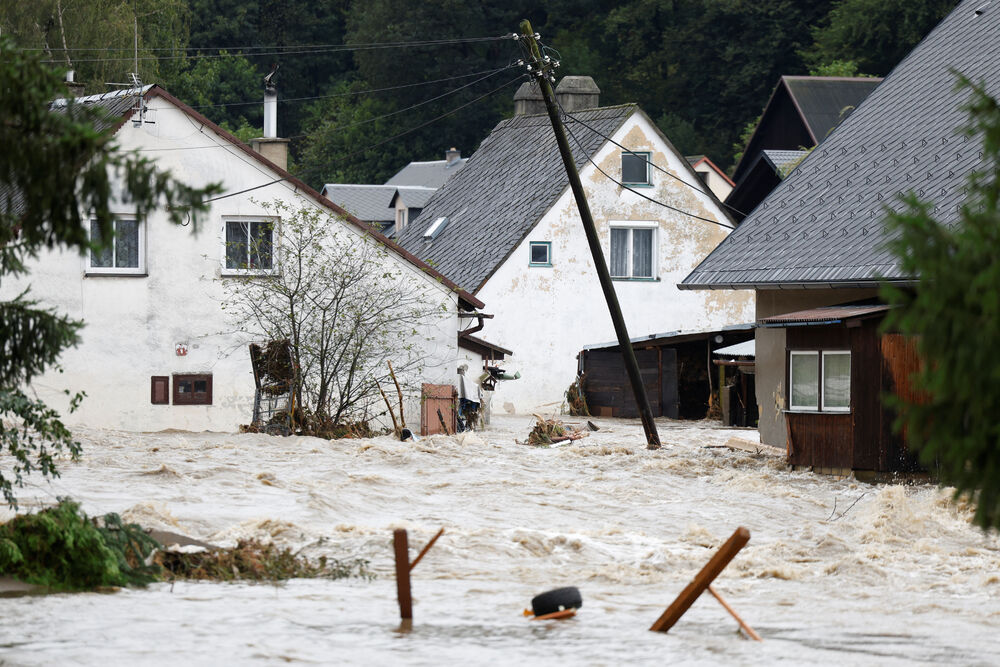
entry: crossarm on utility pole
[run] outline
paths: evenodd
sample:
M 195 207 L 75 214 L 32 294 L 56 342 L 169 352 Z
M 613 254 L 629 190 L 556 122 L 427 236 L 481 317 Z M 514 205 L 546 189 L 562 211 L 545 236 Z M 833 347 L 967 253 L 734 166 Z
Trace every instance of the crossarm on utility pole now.
M 646 437 L 648 449 L 659 449 L 661 445 L 638 365 L 619 303 L 614 288 L 590 209 L 554 99 L 554 95 L 547 77 L 549 66 L 542 56 L 529 21 L 525 19 L 520 22 L 522 37 L 528 45 L 534 62 L 529 69 L 538 82 L 554 132 L 563 162 L 581 217 L 586 236 L 597 271 L 599 280 L 606 299 Z

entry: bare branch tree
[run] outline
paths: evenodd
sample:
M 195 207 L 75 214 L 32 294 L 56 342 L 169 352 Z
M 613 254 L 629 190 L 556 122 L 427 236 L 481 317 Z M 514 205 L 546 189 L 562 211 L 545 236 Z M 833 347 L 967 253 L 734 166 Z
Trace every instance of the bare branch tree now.
M 447 308 L 441 293 L 372 238 L 340 223 L 335 217 L 305 203 L 297 207 L 275 200 L 262 205 L 275 221 L 270 234 L 247 235 L 250 258 L 269 255 L 271 242 L 277 250 L 272 269 L 254 271 L 250 259 L 242 276 L 224 277 L 225 307 L 233 325 L 247 336 L 289 340 L 302 383 L 302 404 L 317 414 L 339 423 L 366 419 L 374 411 L 380 396 L 376 380 L 388 379 L 387 361 L 391 361 L 407 394 L 416 394 L 425 361 L 423 353 L 429 330 Z

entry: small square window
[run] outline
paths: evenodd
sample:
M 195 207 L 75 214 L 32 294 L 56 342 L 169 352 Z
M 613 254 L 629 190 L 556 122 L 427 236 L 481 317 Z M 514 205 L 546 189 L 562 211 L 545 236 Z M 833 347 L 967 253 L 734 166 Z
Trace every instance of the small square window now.
M 551 266 L 551 242 L 529 242 L 529 249 L 530 255 L 529 262 L 529 266 Z
M 849 412 L 851 405 L 851 352 L 846 350 L 824 351 L 815 350 L 809 351 L 794 350 L 789 352 L 789 408 L 794 411 Z
M 275 270 L 274 242 L 276 222 L 272 219 L 250 220 L 231 220 L 225 220 L 225 248 L 224 257 L 226 272 L 230 274 L 269 274 Z
M 626 152 L 622 152 L 622 183 L 626 185 L 650 185 L 649 172 L 649 158 L 650 154 L 647 152 Z
M 88 259 L 87 274 L 143 274 L 145 270 L 145 228 L 137 219 L 121 218 L 113 221 L 113 237 L 105 244 L 101 238 L 99 224 L 95 219 L 90 222 L 90 240 L 98 247 L 92 247 Z
M 173 376 L 173 405 L 212 405 L 212 374 L 184 374 Z

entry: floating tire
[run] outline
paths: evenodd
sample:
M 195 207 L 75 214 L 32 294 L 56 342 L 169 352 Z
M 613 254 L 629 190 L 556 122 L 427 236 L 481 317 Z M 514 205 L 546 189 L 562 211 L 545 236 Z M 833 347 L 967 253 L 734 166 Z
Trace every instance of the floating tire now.
M 582 597 L 577 587 L 565 587 L 546 592 L 535 596 L 531 602 L 533 612 L 536 617 L 571 609 L 579 609 L 582 605 Z

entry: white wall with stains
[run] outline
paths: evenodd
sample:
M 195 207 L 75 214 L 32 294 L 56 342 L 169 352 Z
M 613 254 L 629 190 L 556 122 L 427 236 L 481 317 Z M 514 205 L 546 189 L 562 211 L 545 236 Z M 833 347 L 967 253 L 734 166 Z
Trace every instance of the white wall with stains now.
M 567 188 L 560 199 L 476 294 L 497 317 L 488 321 L 481 337 L 515 352 L 507 367 L 522 371 L 521 380 L 501 383 L 493 400 L 493 410 L 524 413 L 559 409 L 577 370 L 576 354 L 586 345 L 617 340 L 571 190 Z M 665 331 L 707 329 L 754 321 L 754 296 L 752 291 L 680 291 L 676 286 L 728 233 L 730 229 L 659 206 L 613 183 L 590 163 L 580 173 L 606 258 L 610 247 L 610 228 L 617 223 L 647 224 L 654 227 L 654 280 L 613 280 L 631 337 Z M 650 185 L 636 190 L 671 207 L 729 225 L 715 200 L 703 192 L 701 181 L 688 170 L 686 161 L 669 144 L 642 112 L 636 111 L 612 138 L 632 151 L 649 151 L 652 162 L 669 173 L 650 168 Z M 608 174 L 621 181 L 621 149 L 608 142 L 593 160 Z M 529 246 L 532 241 L 550 241 L 552 267 L 529 266 Z
M 7 299 L 29 285 L 31 297 L 67 316 L 86 321 L 79 346 L 62 354 L 62 372 L 48 372 L 33 383 L 31 390 L 62 412 L 68 423 L 137 431 L 153 431 L 167 428 L 230 431 L 251 419 L 254 385 L 246 343 L 255 332 L 235 331 L 223 312 L 224 216 L 256 216 L 266 214 L 259 203 L 276 200 L 315 206 L 312 200 L 297 195 L 295 185 L 282 181 L 250 192 L 215 201 L 199 228 L 171 225 L 163 212 L 154 212 L 145 223 L 144 274 L 89 276 L 87 259 L 73 252 L 50 252 L 40 257 L 23 280 L 5 280 L 1 296 Z M 116 135 L 123 150 L 138 150 L 181 181 L 195 186 L 219 180 L 228 193 L 272 182 L 281 176 L 211 131 L 163 98 L 152 98 L 147 118 L 156 121 L 136 127 L 128 121 Z M 412 289 L 421 291 L 440 315 L 403 344 L 418 345 L 424 356 L 423 381 L 453 384 L 458 353 L 456 336 L 458 324 L 456 295 L 410 263 L 391 253 L 388 260 L 404 266 L 404 279 Z M 212 405 L 151 405 L 151 376 L 209 372 L 213 378 Z M 67 415 L 65 390 L 87 392 L 78 412 Z M 419 396 L 415 394 L 407 413 L 407 423 L 419 423 Z M 369 242 L 352 225 L 343 225 L 352 242 Z M 177 355 L 178 343 L 187 346 L 186 356 Z M 119 205 L 115 212 L 128 215 L 129 207 Z

